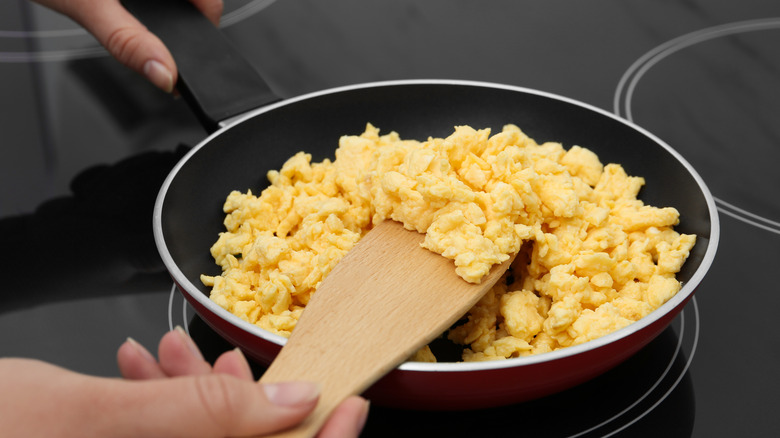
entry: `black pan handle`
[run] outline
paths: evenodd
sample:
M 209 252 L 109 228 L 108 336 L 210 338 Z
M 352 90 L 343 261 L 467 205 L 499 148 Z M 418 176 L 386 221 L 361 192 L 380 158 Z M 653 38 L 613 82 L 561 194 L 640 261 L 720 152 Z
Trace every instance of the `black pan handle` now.
M 177 90 L 187 102 L 207 131 L 213 132 L 220 128 L 220 122 L 239 115 L 249 110 L 280 100 L 271 90 L 259 74 L 216 27 L 193 5 L 187 0 L 122 0 L 123 6 L 140 20 L 148 29 L 159 37 L 172 53 L 178 69 Z

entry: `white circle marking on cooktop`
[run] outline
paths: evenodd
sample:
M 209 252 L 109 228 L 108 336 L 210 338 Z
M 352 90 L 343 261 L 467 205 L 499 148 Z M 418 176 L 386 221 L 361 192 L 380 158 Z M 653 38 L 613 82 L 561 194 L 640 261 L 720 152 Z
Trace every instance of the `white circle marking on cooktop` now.
M 89 47 L 59 50 L 5 52 L 0 52 L 0 63 L 55 62 L 100 57 L 108 54 L 102 46 L 93 46 Z M 0 38 L 50 39 L 55 38 L 68 38 L 89 36 L 87 32 L 81 28 L 46 30 L 0 30 Z M 220 28 L 225 28 L 240 22 L 264 9 L 276 0 L 251 0 L 246 4 L 224 14 L 220 21 Z
M 700 322 L 697 302 L 695 297 L 693 297 L 694 327 L 693 344 L 684 366 L 673 382 L 661 396 L 647 409 L 634 417 L 629 422 L 607 434 L 602 437 L 606 438 L 624 430 L 643 418 L 651 412 L 666 399 L 679 384 L 682 380 L 690 366 L 698 345 Z M 685 331 L 685 308 L 680 315 L 680 332 L 678 336 L 678 345 L 667 367 L 657 380 L 655 384 L 650 387 L 646 393 L 629 406 L 622 411 L 606 421 L 603 424 L 613 421 L 626 413 L 652 393 L 666 377 L 673 364 L 682 348 L 682 342 Z M 600 424 L 590 430 L 601 427 Z
M 765 30 L 780 29 L 780 17 L 742 21 L 706 28 L 686 34 L 668 41 L 647 52 L 631 65 L 620 79 L 613 100 L 614 113 L 633 122 L 632 105 L 632 100 L 638 83 L 647 72 L 660 61 L 685 48 L 710 40 L 726 36 L 749 32 Z M 753 226 L 780 235 L 780 222 L 753 213 L 713 196 L 717 205 L 719 212 Z
M 685 316 L 686 309 L 692 308 L 693 314 L 692 321 L 693 327 L 693 343 L 685 364 L 666 391 L 661 395 L 645 410 L 639 413 L 624 424 L 605 434 L 604 438 L 611 436 L 626 429 L 650 413 L 667 398 L 677 387 L 689 369 L 697 348 L 700 330 L 700 323 L 698 305 L 694 295 L 691 305 L 686 306 L 678 317 L 680 322 L 680 328 L 676 347 L 665 368 L 645 392 L 629 405 L 609 418 L 596 425 L 568 437 L 575 438 L 585 435 L 610 425 L 625 415 L 656 391 L 661 384 L 667 377 L 677 358 L 684 348 L 683 339 L 686 332 L 685 328 L 687 324 L 692 323 Z M 191 308 L 186 300 L 178 292 L 175 283 L 170 292 L 168 311 L 169 327 L 172 331 L 176 326 L 181 326 L 189 334 L 189 316 Z M 175 297 L 181 297 L 181 315 L 182 321 L 176 322 Z

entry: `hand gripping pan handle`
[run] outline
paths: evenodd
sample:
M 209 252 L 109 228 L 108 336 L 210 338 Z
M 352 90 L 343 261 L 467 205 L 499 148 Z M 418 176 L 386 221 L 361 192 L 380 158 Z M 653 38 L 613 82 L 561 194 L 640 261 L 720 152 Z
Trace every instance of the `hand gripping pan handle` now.
M 193 5 L 188 0 L 121 0 L 124 7 L 163 41 L 172 54 L 178 69 L 177 89 L 209 133 L 220 128 L 220 122 L 279 100 L 258 73 L 219 30 Z

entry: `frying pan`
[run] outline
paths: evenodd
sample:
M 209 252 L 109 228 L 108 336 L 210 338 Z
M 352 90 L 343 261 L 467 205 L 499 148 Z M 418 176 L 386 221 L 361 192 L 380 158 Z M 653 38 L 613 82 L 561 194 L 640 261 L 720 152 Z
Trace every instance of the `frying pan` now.
M 267 184 L 266 171 L 279 168 L 292 155 L 302 150 L 312 154 L 314 162 L 333 157 L 340 135 L 362 133 L 368 121 L 385 132 L 396 131 L 404 138 L 424 140 L 431 136 L 448 136 L 455 126 L 466 124 L 499 132 L 504 124 L 514 123 L 537 141 L 556 141 L 568 148 L 576 144 L 593 150 L 604 163 L 621 163 L 629 174 L 647 179 L 640 197 L 646 204 L 677 207 L 681 218 L 677 231 L 697 235 L 697 243 L 678 277 L 684 285 L 675 297 L 641 320 L 595 341 L 539 355 L 480 363 L 404 363 L 371 387 L 365 395 L 377 404 L 414 409 L 474 409 L 515 403 L 555 393 L 593 378 L 624 361 L 662 332 L 685 306 L 711 266 L 717 248 L 719 225 L 715 203 L 703 180 L 686 160 L 660 139 L 636 125 L 590 105 L 550 93 L 508 85 L 454 80 L 412 80 L 379 82 L 340 87 L 280 100 L 212 25 L 184 0 L 131 1 L 123 3 L 171 48 L 180 71 L 178 87 L 210 134 L 175 166 L 161 188 L 154 211 L 153 226 L 159 252 L 176 285 L 200 317 L 220 335 L 260 363 L 269 364 L 286 341 L 229 313 L 208 299 L 209 290 L 199 282 L 200 274 L 215 275 L 221 273 L 208 251 L 223 229 L 222 204 L 232 190 L 260 192 Z

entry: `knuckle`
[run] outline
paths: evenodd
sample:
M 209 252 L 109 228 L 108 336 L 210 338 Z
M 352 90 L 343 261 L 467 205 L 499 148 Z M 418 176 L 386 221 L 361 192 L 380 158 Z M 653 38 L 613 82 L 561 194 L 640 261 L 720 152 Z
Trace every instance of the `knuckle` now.
M 230 428 L 232 424 L 239 415 L 243 404 L 239 393 L 235 391 L 231 391 L 231 386 L 229 380 L 229 376 L 217 374 L 196 377 L 196 383 L 197 395 L 202 406 L 206 418 L 214 425 L 215 429 L 221 432 L 227 432 Z
M 136 29 L 131 27 L 121 27 L 112 31 L 105 39 L 104 45 L 109 52 L 122 63 L 129 65 L 133 63 L 135 54 L 144 47 L 144 39 L 143 34 Z M 140 68 L 140 66 L 132 66 L 136 68 Z

